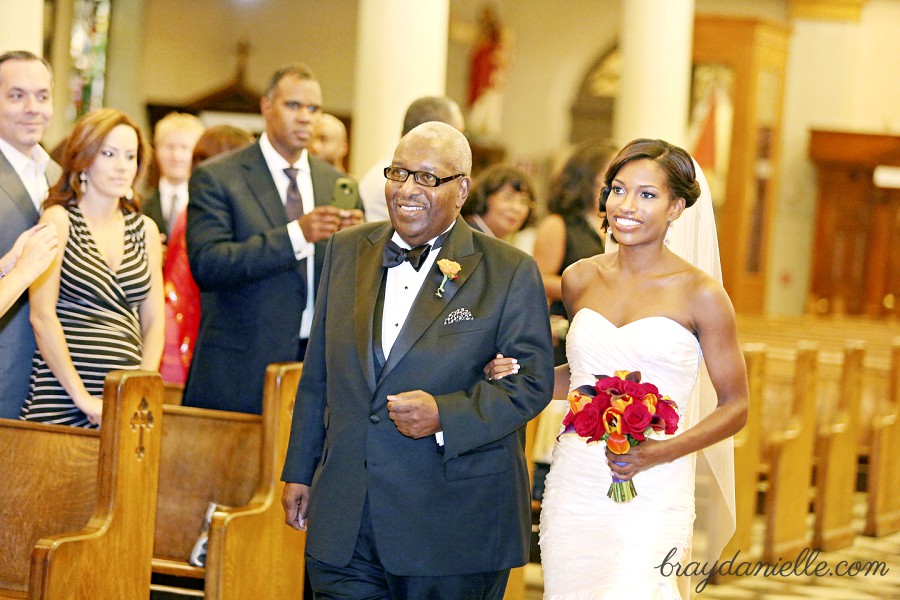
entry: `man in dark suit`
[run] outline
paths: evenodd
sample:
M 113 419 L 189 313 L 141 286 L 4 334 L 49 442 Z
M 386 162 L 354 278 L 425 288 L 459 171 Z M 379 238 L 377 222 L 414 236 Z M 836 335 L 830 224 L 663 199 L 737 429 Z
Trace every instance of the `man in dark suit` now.
M 314 292 L 324 254 L 324 241 L 340 228 L 362 222 L 362 209 L 341 209 L 330 205 L 335 182 L 342 175 L 329 165 L 309 155 L 306 150 L 322 101 L 320 84 L 304 65 L 292 64 L 276 72 L 260 105 L 267 129 L 256 145 L 215 159 L 195 169 L 190 180 L 186 239 L 191 270 L 201 292 L 201 319 L 198 338 L 184 393 L 185 405 L 260 414 L 265 367 L 272 362 L 302 360 L 311 323 Z
M 202 122 L 194 115 L 174 112 L 168 114 L 157 123 L 154 129 L 154 158 L 159 171 L 159 180 L 156 190 L 144 199 L 141 210 L 156 223 L 163 240 L 167 240 L 173 229 L 175 222 L 188 203 L 188 182 L 191 171 L 193 150 L 204 130 Z
M 61 169 L 39 145 L 53 114 L 51 68 L 45 60 L 27 51 L 13 51 L 0 55 L 0 225 L 0 256 L 7 255 L 20 235 L 37 224 L 40 209 L 49 188 L 61 176 Z M 17 418 L 28 393 L 31 364 L 36 345 L 29 319 L 28 295 L 24 293 L 0 319 L 0 418 Z M 0 272 L 10 267 L 0 264 Z
M 432 122 L 417 127 L 401 139 L 388 170 L 385 190 L 391 221 L 367 224 L 335 235 L 329 245 L 282 478 L 286 483 L 282 498 L 288 525 L 304 530 L 308 516 L 307 569 L 318 598 L 502 598 L 510 568 L 527 562 L 530 528 L 530 497 L 524 449 L 526 424 L 550 401 L 553 382 L 553 360 L 547 306 L 540 274 L 532 258 L 506 243 L 472 231 L 458 215 L 470 189 L 471 151 L 463 134 L 447 124 Z M 489 382 L 481 370 L 499 351 L 519 358 L 520 377 Z

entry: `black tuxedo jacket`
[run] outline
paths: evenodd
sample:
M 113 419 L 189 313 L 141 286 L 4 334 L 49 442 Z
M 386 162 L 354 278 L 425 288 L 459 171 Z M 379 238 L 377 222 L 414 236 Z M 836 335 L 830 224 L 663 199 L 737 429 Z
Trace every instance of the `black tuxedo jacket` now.
M 17 419 L 28 394 L 30 384 L 31 362 L 36 348 L 36 344 L 29 318 L 28 292 L 26 290 L 6 313 L 0 316 L 0 418 Z M 0 151 L 0 257 L 12 248 L 19 235 L 37 223 L 40 215 L 21 179 L 4 155 Z M 54 185 L 62 174 L 62 170 L 57 163 L 51 161 L 46 168 L 46 175 L 49 186 Z
M 373 359 L 373 316 L 383 271 L 382 250 L 394 231 L 388 222 L 366 224 L 334 235 L 328 249 L 283 472 L 284 481 L 312 484 L 307 551 L 318 560 L 343 567 L 350 561 L 357 538 L 364 503 L 367 497 L 380 558 L 388 572 L 399 575 L 438 576 L 494 571 L 524 564 L 528 557 L 530 529 L 530 495 L 524 450 L 525 426 L 550 400 L 553 382 L 553 360 L 546 299 L 539 271 L 532 258 L 506 243 L 472 231 L 460 217 L 438 254 L 462 265 L 458 279 L 447 283 L 442 298 L 435 295 L 443 277 L 434 264 L 378 378 Z M 387 414 L 386 395 L 420 389 L 436 396 L 446 444 L 439 448 L 433 436 L 415 440 L 401 435 Z M 494 382 L 485 380 L 481 369 L 498 351 L 519 358 L 520 374 Z M 451 313 L 468 315 L 461 320 L 448 319 Z
M 213 158 L 195 169 L 190 179 L 186 241 L 192 274 L 201 292 L 201 319 L 197 342 L 184 393 L 184 405 L 260 414 L 264 375 L 267 364 L 298 359 L 301 317 L 306 303 L 305 270 L 299 269 L 286 227 L 287 219 L 283 204 L 260 148 L 257 143 L 236 152 Z M 309 161 L 316 204 L 330 204 L 335 181 L 343 175 L 322 161 L 310 156 Z M 323 242 L 315 245 L 316 281 L 324 260 L 325 246 Z

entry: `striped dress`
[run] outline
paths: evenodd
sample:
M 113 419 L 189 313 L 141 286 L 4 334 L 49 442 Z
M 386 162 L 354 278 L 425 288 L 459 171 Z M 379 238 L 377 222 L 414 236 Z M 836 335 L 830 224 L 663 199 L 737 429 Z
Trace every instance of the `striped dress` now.
M 125 239 L 123 259 L 117 272 L 112 272 L 102 257 L 79 208 L 69 206 L 69 236 L 62 261 L 57 312 L 72 361 L 88 392 L 95 397 L 102 398 L 104 379 L 110 370 L 139 368 L 141 361 L 142 337 L 138 308 L 150 291 L 151 277 L 145 242 L 145 231 L 141 212 L 125 213 Z M 30 392 L 20 415 L 20 419 L 83 427 L 94 427 L 74 404 L 49 367 L 38 348 L 33 357 Z

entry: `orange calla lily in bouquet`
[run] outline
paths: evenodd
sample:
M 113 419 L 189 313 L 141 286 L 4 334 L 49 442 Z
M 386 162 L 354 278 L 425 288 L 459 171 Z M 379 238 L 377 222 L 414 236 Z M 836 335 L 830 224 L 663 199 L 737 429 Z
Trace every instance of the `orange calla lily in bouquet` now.
M 602 375 L 596 376 L 597 382 L 593 385 L 580 386 L 570 392 L 568 398 L 570 409 L 563 421 L 565 428 L 563 433 L 573 432 L 587 439 L 588 443 L 605 441 L 609 450 L 616 454 L 624 454 L 654 432 L 670 435 L 677 430 L 679 418 L 676 404 L 667 396 L 661 396 L 655 385 L 641 382 L 641 372 L 616 371 L 613 377 Z M 617 502 L 628 502 L 638 495 L 632 480 L 625 481 L 614 477 L 607 496 Z

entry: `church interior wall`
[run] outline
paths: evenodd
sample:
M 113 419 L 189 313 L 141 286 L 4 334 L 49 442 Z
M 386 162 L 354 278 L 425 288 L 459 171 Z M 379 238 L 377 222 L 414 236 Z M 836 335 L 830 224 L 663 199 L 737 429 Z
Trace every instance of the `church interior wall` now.
M 353 94 L 357 1 L 259 0 L 116 0 L 108 66 L 107 105 L 121 107 L 142 121 L 146 102 L 177 103 L 189 101 L 234 81 L 237 42 L 247 39 L 251 47 L 245 76 L 248 86 L 261 92 L 275 67 L 298 58 L 309 64 L 321 80 L 327 110 L 349 116 L 355 102 L 366 102 Z M 895 0 L 866 0 L 859 23 L 792 20 L 784 103 L 779 204 L 771 238 L 766 307 L 772 313 L 799 314 L 804 308 L 809 275 L 816 191 L 814 171 L 808 157 L 808 131 L 812 127 L 891 133 L 900 132 L 900 40 L 894 35 L 900 25 L 900 3 Z M 492 3 L 515 36 L 499 140 L 513 159 L 548 162 L 565 152 L 570 134 L 570 108 L 582 79 L 597 57 L 615 43 L 621 10 L 619 0 L 497 0 Z M 450 38 L 448 42 L 447 94 L 464 105 L 471 35 L 467 34 L 475 25 L 484 0 L 451 0 Z M 727 14 L 789 21 L 791 4 L 785 0 L 696 0 L 697 14 Z M 55 140 L 48 136 L 50 146 L 65 134 L 59 131 Z M 410 23 L 410 27 L 428 27 L 421 23 Z

